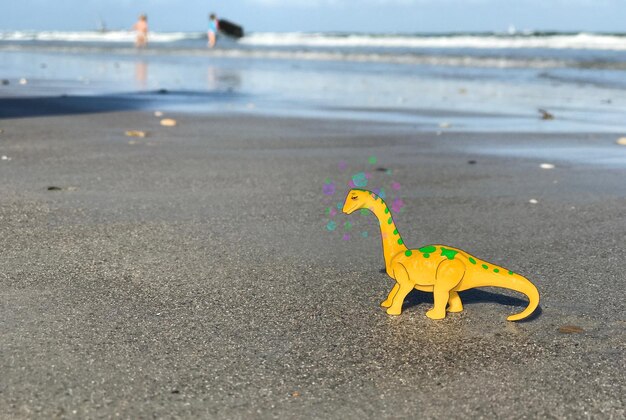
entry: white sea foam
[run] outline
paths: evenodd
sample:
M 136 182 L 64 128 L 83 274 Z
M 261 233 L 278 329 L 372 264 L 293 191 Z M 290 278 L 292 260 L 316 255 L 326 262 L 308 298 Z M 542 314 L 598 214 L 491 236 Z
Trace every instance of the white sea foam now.
M 543 48 L 552 49 L 619 50 L 626 50 L 626 36 L 581 33 L 577 34 L 536 36 L 532 35 L 456 35 L 442 36 L 380 35 L 382 36 L 353 34 L 347 35 L 337 35 L 306 33 L 253 33 L 239 41 L 240 43 L 253 46 L 282 47 L 345 47 L 356 48 L 361 47 L 392 48 L 455 48 L 498 49 Z
M 626 51 L 626 35 L 595 34 L 591 33 L 565 34 L 536 34 L 532 33 L 514 34 L 460 34 L 438 35 L 378 35 L 356 34 L 300 33 L 282 33 L 260 32 L 250 34 L 239 40 L 239 44 L 250 46 L 275 47 L 375 48 L 404 49 L 434 48 L 451 49 L 457 48 L 490 49 L 527 49 L 531 48 L 556 49 L 604 50 Z M 133 43 L 136 33 L 129 31 L 8 31 L 0 32 L 0 41 L 47 41 L 105 43 Z M 204 34 L 200 32 L 150 32 L 149 38 L 152 43 L 167 43 L 202 38 Z
M 537 59 L 533 60 L 508 58 L 477 57 L 461 56 L 432 56 L 424 55 L 352 53 L 309 51 L 243 50 L 236 50 L 217 50 L 211 54 L 219 56 L 237 58 L 258 58 L 304 60 L 311 61 L 341 61 L 364 62 L 428 65 L 433 66 L 457 66 L 491 68 L 551 68 L 567 66 L 568 62 L 552 59 Z
M 333 61 L 408 64 L 434 66 L 493 68 L 548 68 L 567 67 L 575 64 L 564 60 L 540 58 L 533 59 L 521 58 L 454 56 L 449 56 L 414 54 L 387 54 L 329 51 L 317 51 L 257 49 L 218 49 L 210 51 L 202 49 L 177 48 L 179 49 L 148 49 L 142 52 L 145 56 L 156 55 L 167 55 L 206 56 L 232 58 L 244 58 L 286 60 L 324 61 Z M 96 45 L 86 45 L 58 46 L 47 47 L 46 50 L 64 53 L 96 53 L 103 52 L 124 55 L 134 55 L 137 51 L 122 45 L 118 48 L 103 47 Z M 23 47 L 13 46 L 2 46 L 0 51 L 21 51 Z M 620 65 L 620 69 L 625 67 Z
M 46 41 L 69 42 L 111 43 L 132 43 L 135 39 L 135 31 L 108 31 L 104 32 L 96 31 L 78 31 L 74 32 L 64 31 L 6 31 L 0 33 L 0 41 Z M 174 32 L 170 33 L 150 32 L 149 37 L 150 42 L 165 43 L 197 38 L 200 34 L 196 33 Z
M 536 34 L 532 33 L 516 34 L 384 35 L 309 33 L 252 33 L 236 42 L 231 40 L 220 43 L 220 48 L 210 51 L 206 49 L 203 32 L 174 32 L 168 33 L 150 32 L 150 45 L 158 47 L 144 50 L 144 55 L 186 55 L 191 56 L 208 55 L 224 57 L 324 61 L 343 61 L 412 64 L 431 66 L 499 68 L 591 68 L 621 70 L 626 69 L 622 51 L 626 51 L 626 34 Z M 133 46 L 135 35 L 133 31 L 94 31 L 72 32 L 50 31 L 0 31 L 0 50 L 44 49 L 49 51 L 135 54 Z M 543 54 L 537 54 L 529 48 L 544 48 Z M 502 49 L 515 50 L 502 53 Z

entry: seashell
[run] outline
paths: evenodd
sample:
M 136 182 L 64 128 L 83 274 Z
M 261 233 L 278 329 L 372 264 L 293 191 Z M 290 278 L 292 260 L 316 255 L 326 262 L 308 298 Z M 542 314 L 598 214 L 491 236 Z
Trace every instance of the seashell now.
M 163 126 L 172 127 L 177 125 L 177 121 L 173 119 L 168 118 L 160 120 L 160 124 Z

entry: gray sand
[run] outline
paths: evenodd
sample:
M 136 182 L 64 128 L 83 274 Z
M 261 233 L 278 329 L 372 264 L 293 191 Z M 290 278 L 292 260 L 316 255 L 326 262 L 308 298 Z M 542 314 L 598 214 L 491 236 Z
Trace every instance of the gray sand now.
M 164 129 L 148 111 L 125 112 L 0 120 L 0 154 L 12 159 L 0 161 L 0 418 L 102 417 L 147 418 L 623 418 L 625 414 L 625 306 L 626 168 L 594 156 L 591 163 L 565 152 L 549 160 L 558 167 L 543 171 L 546 144 L 567 152 L 573 145 L 606 150 L 606 158 L 626 153 L 611 135 L 424 134 L 409 128 L 361 123 L 233 116 L 211 117 L 174 115 L 180 126 Z M 336 163 L 343 158 L 354 168 L 366 169 L 368 155 L 378 156 L 378 165 L 393 169 L 407 207 L 396 219 L 407 246 L 448 243 L 525 275 L 536 283 L 542 295 L 541 310 L 528 322 L 508 323 L 505 316 L 523 310 L 526 298 L 500 288 L 464 292 L 465 311 L 436 322 L 424 317 L 432 302 L 432 295 L 412 292 L 400 317 L 390 317 L 377 306 L 393 284 L 385 275 L 378 236 L 347 241 L 326 231 L 322 187 L 325 177 L 340 179 Z M 124 130 L 147 129 L 151 135 L 143 140 L 124 137 Z M 582 333 L 565 334 L 558 331 L 564 325 L 580 326 Z M 336 216 L 341 222 L 367 216 Z

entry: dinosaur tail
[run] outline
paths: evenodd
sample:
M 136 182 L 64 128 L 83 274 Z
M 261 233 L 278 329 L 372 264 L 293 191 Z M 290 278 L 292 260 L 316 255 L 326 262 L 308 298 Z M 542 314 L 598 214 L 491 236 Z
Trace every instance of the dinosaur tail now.
M 523 276 L 516 274 L 492 274 L 481 282 L 483 286 L 490 286 L 510 289 L 526 295 L 529 300 L 529 305 L 521 312 L 507 317 L 507 321 L 519 321 L 531 315 L 536 309 L 539 303 L 539 292 L 535 285 Z

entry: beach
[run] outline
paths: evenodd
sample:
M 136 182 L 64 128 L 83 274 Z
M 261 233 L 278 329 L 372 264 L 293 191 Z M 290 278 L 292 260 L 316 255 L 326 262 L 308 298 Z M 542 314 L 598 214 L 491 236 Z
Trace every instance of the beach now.
M 346 63 L 312 63 L 250 58 L 212 57 L 210 64 L 186 57 L 184 69 L 168 54 L 153 57 L 113 56 L 121 75 L 98 67 L 102 54 L 2 50 L 8 84 L 0 87 L 0 286 L 0 418 L 443 418 L 622 418 L 625 413 L 624 305 L 626 214 L 626 147 L 615 142 L 626 134 L 622 129 L 623 90 L 612 86 L 537 85 L 519 102 L 502 93 L 525 90 L 515 82 L 451 77 L 434 86 L 424 72 L 407 91 L 431 88 L 407 105 L 397 91 L 387 104 L 381 87 L 355 85 L 385 79 L 373 68 L 350 67 L 355 86 L 346 86 Z M 368 175 L 368 188 L 384 188 L 389 196 L 403 201 L 394 219 L 409 248 L 445 243 L 524 275 L 535 283 L 541 294 L 540 308 L 526 321 L 514 323 L 504 320 L 527 305 L 526 297 L 498 287 L 461 292 L 465 310 L 435 322 L 424 315 L 432 307 L 432 294 L 412 291 L 400 316 L 389 316 L 379 306 L 394 283 L 386 276 L 375 216 L 331 211 L 344 200 L 351 177 L 362 172 Z M 68 79 L 48 74 L 67 60 L 89 65 L 67 65 Z M 542 120 L 536 110 L 547 105 L 555 120 Z M 314 87 L 294 82 L 309 73 Z M 580 92 L 568 103 L 558 92 Z M 177 120 L 174 128 L 160 125 L 163 117 Z M 132 130 L 145 132 L 145 138 L 125 135 Z M 148 63 L 147 77 L 143 77 L 140 62 Z M 434 79 L 441 80 L 439 69 L 430 69 Z M 187 78 L 173 79 L 177 67 Z M 541 91 L 556 95 L 538 101 Z

